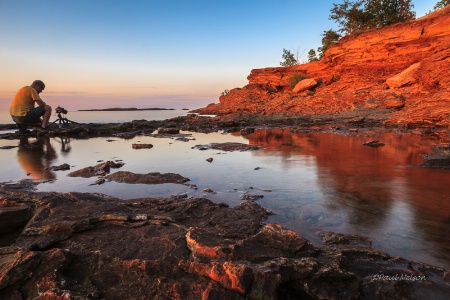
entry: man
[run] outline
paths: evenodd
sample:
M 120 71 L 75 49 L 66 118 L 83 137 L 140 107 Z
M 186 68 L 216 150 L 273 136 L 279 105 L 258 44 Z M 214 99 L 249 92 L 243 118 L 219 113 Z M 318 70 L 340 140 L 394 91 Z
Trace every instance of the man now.
M 25 130 L 29 124 L 39 123 L 43 130 L 48 124 L 51 114 L 52 108 L 41 99 L 39 95 L 45 88 L 45 84 L 40 80 L 35 80 L 31 86 L 26 86 L 20 89 L 19 90 L 12 101 L 10 108 L 10 115 L 19 128 L 20 132 L 25 133 L 30 131 Z

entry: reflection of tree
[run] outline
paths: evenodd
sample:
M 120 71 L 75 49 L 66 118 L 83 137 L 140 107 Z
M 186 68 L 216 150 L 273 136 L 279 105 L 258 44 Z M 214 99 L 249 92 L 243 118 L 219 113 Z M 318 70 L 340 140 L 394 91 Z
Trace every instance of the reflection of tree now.
M 50 142 L 50 137 L 40 137 L 35 141 L 29 143 L 28 137 L 24 137 L 20 140 L 17 155 L 17 159 L 19 163 L 26 173 L 31 175 L 34 180 L 41 181 L 55 179 L 56 177 L 54 173 L 46 169 L 51 166 L 51 163 L 56 159 L 57 155 L 55 151 Z

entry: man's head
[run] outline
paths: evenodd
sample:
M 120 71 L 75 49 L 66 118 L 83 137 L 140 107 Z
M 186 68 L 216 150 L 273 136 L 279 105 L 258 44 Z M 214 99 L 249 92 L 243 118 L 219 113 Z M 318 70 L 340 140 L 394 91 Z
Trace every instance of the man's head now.
M 45 88 L 45 85 L 43 81 L 39 80 L 35 80 L 32 84 L 31 87 L 33 87 L 38 93 L 38 94 L 42 92 Z

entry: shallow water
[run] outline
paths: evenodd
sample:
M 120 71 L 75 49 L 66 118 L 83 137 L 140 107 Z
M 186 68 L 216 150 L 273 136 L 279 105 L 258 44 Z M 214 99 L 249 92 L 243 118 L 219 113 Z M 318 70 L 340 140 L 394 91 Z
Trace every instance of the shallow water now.
M 132 139 L 108 138 L 75 139 L 49 138 L 21 140 L 0 140 L 0 146 L 16 146 L 20 143 L 36 144 L 31 150 L 26 147 L 0 150 L 0 160 L 2 164 L 1 182 L 29 178 L 43 182 L 37 186 L 39 191 L 77 192 L 98 192 L 125 199 L 144 197 L 164 197 L 185 193 L 189 196 L 204 196 L 216 202 L 225 202 L 233 206 L 241 202 L 241 196 L 245 193 L 265 196 L 257 202 L 274 212 L 267 222 L 276 222 L 319 244 L 316 232 L 322 230 L 356 234 L 367 236 L 373 241 L 373 247 L 385 251 L 394 256 L 399 255 L 410 259 L 450 268 L 450 171 L 433 170 L 417 167 L 423 160 L 421 155 L 427 153 L 436 140 L 424 139 L 418 135 L 388 133 L 371 136 L 347 136 L 329 133 L 293 134 L 287 129 L 273 130 L 258 130 L 253 134 L 244 137 L 237 135 L 216 133 L 206 134 L 195 133 L 188 136 L 190 140 L 185 142 L 172 139 L 141 136 Z M 143 185 L 108 182 L 102 185 L 91 185 L 97 178 L 74 178 L 66 176 L 69 172 L 107 160 L 120 160 L 126 164 L 120 169 L 137 173 L 168 172 L 178 173 L 190 179 L 188 183 L 196 185 L 198 189 L 178 184 Z M 198 150 L 191 147 L 212 142 L 236 142 L 262 145 L 260 150 L 244 152 L 227 152 L 216 150 Z M 64 163 L 71 165 L 71 171 L 46 171 L 44 167 L 60 165 Z M 386 144 L 382 147 L 370 148 L 361 144 L 376 139 Z M 154 147 L 150 149 L 132 149 L 132 143 L 151 143 Z M 210 164 L 205 160 L 210 157 L 214 159 Z M 215 192 L 204 192 L 208 188 Z
M 120 123 L 143 119 L 151 121 L 152 120 L 162 120 L 185 115 L 189 112 L 186 110 L 137 110 L 135 111 L 70 111 L 65 115 L 61 115 L 69 120 L 80 123 Z M 0 111 L 0 124 L 13 124 L 11 117 L 7 111 Z M 50 119 L 50 123 L 56 120 L 57 116 L 53 114 Z

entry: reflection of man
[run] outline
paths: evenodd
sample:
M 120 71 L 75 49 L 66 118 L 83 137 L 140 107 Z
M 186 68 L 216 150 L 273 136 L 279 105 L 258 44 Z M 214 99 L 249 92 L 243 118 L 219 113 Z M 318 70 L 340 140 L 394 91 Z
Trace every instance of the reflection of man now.
M 45 84 L 40 80 L 35 80 L 31 86 L 22 87 L 16 94 L 10 106 L 10 114 L 13 120 L 18 126 L 20 131 L 24 133 L 26 132 L 27 125 L 32 124 L 39 123 L 44 130 L 47 125 L 51 114 L 51 107 L 42 100 L 39 95 L 45 88 Z M 36 103 L 38 106 L 34 107 Z
M 50 142 L 49 137 L 40 138 L 36 141 L 32 143 L 29 143 L 28 139 L 29 138 L 25 137 L 20 140 L 19 149 L 17 153 L 17 159 L 19 163 L 26 173 L 32 176 L 34 180 L 39 181 L 51 180 L 56 178 L 54 173 L 45 169 L 50 166 L 51 166 L 51 162 L 57 157 L 56 153 Z

